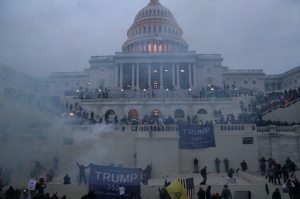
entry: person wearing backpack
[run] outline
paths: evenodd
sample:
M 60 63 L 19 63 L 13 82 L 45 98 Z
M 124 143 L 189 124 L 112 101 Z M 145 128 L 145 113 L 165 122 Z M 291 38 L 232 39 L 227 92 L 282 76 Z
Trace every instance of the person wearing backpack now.
M 202 178 L 203 176 L 203 181 L 199 184 L 201 185 L 205 185 L 207 180 L 207 174 L 211 173 L 209 172 L 207 173 L 206 171 L 207 167 L 206 166 L 200 171 Z
M 221 194 L 222 199 L 231 199 L 232 197 L 231 191 L 228 189 L 228 185 L 224 185 L 224 187 Z

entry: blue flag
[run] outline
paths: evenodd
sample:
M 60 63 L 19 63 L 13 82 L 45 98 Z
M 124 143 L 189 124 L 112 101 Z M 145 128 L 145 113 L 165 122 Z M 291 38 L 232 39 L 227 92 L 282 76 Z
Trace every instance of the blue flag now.
M 140 187 L 141 169 L 135 168 L 127 168 L 107 166 L 103 166 L 91 164 L 90 167 L 90 175 L 89 190 L 94 189 L 97 197 L 97 199 L 119 199 L 119 187 L 121 183 L 125 189 L 125 198 L 130 198 L 131 191 L 135 188 L 138 196 L 140 195 Z
M 179 139 L 179 148 L 182 149 L 198 149 L 202 148 L 215 147 L 216 145 L 215 146 L 214 130 L 213 125 L 178 125 L 180 138 Z

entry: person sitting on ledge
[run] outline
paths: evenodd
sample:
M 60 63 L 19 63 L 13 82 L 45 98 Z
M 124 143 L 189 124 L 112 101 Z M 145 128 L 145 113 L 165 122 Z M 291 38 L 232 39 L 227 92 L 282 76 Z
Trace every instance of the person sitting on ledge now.
M 71 184 L 71 180 L 70 182 L 71 179 L 68 175 L 67 173 L 66 176 L 64 178 L 64 183 L 62 184 Z

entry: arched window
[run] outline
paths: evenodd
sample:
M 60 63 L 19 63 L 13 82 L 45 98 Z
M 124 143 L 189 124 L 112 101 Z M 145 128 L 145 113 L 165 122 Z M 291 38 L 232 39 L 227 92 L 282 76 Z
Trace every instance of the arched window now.
M 105 120 L 113 121 L 114 118 L 112 118 L 116 115 L 115 111 L 110 109 L 111 110 L 107 110 L 104 116 L 105 116 Z
M 207 111 L 204 109 L 199 109 L 197 113 L 198 114 L 207 114 Z
M 151 113 L 151 115 L 157 117 L 155 116 L 160 116 L 161 114 L 159 110 L 153 110 Z
M 138 111 L 134 109 L 131 109 L 128 113 L 128 118 L 132 118 L 137 119 L 138 117 Z
M 175 109 L 174 116 L 176 118 L 184 118 L 184 111 L 181 109 L 177 109 L 176 111 Z

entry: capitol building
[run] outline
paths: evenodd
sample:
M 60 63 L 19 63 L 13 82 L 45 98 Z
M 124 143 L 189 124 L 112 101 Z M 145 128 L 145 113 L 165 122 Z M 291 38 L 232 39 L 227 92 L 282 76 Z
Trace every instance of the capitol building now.
M 0 156 L 6 166 L 28 161 L 39 160 L 45 167 L 52 164 L 52 157 L 58 159 L 57 174 L 62 176 L 68 173 L 75 182 L 77 171 L 76 162 L 87 165 L 91 163 L 102 165 L 116 165 L 128 168 L 144 168 L 149 164 L 153 165 L 152 178 L 172 177 L 176 179 L 181 172 L 187 174 L 193 171 L 193 160 L 196 156 L 199 160 L 199 168 L 206 166 L 213 171 L 215 167 L 214 160 L 228 158 L 232 167 L 238 168 L 242 160 L 247 160 L 250 172 L 255 173 L 259 167 L 258 159 L 271 157 L 282 164 L 288 155 L 296 164 L 300 164 L 300 125 L 280 126 L 271 125 L 259 127 L 254 122 L 246 124 L 242 122 L 234 124 L 230 123 L 214 124 L 215 147 L 199 149 L 179 149 L 178 144 L 180 138 L 177 125 L 164 125 L 158 128 L 156 124 L 145 125 L 140 123 L 136 125 L 99 125 L 99 117 L 113 122 L 117 115 L 119 120 L 125 117 L 142 120 L 144 116 L 169 117 L 184 121 L 195 116 L 203 122 L 219 120 L 220 114 L 215 114 L 216 110 L 222 112 L 225 120 L 231 117 L 238 118 L 243 111 L 241 107 L 242 102 L 246 106 L 256 101 L 258 95 L 262 96 L 273 91 L 296 89 L 300 86 L 300 66 L 281 74 L 275 75 L 266 75 L 262 69 L 232 69 L 222 65 L 223 57 L 219 54 L 201 54 L 189 49 L 189 45 L 184 38 L 184 33 L 171 11 L 158 0 L 152 0 L 138 12 L 127 32 L 127 39 L 121 47 L 122 52 L 117 52 L 113 55 L 101 56 L 92 56 L 88 61 L 90 66 L 81 72 L 54 72 L 49 74 L 49 78 L 41 79 L 23 73 L 0 63 L 0 88 L 2 93 L 0 99 L 0 141 Z M 278 120 L 299 123 L 297 112 L 300 108 L 299 98 L 288 104 L 277 106 L 263 113 L 262 119 L 274 121 Z M 247 174 L 240 175 L 255 186 L 245 186 L 232 188 L 236 191 L 248 189 L 252 191 L 254 198 L 258 198 L 259 194 L 265 194 L 265 185 L 262 180 L 258 180 Z M 92 112 L 97 120 L 97 124 L 83 123 L 72 123 L 75 112 L 75 106 L 80 106 L 88 116 L 88 121 Z M 155 198 L 158 186 L 142 186 L 141 193 L 146 198 Z M 88 189 L 86 185 L 70 190 L 74 194 L 81 194 Z M 49 185 L 62 192 L 61 182 L 59 177 L 53 185 Z M 19 146 L 24 146 L 27 150 L 20 149 Z M 23 169 L 30 166 L 24 164 Z M 222 166 L 221 172 L 226 173 Z M 7 155 L 8 150 L 12 155 Z
M 66 91 L 74 92 L 81 87 L 94 91 L 94 89 L 109 87 L 114 91 L 129 90 L 142 89 L 163 90 L 174 88 L 184 90 L 192 89 L 192 93 L 197 93 L 203 86 L 212 85 L 218 86 L 222 88 L 224 84 L 228 84 L 231 89 L 233 84 L 237 90 L 247 90 L 251 89 L 254 93 L 267 91 L 288 89 L 298 87 L 300 83 L 299 75 L 300 71 L 299 67 L 281 74 L 275 75 L 266 75 L 262 69 L 244 69 L 232 70 L 228 67 L 222 65 L 223 57 L 219 54 L 197 54 L 197 52 L 190 50 L 187 42 L 185 41 L 183 31 L 170 10 L 162 5 L 158 0 L 151 0 L 149 4 L 138 12 L 127 32 L 127 39 L 122 46 L 122 52 L 116 52 L 115 55 L 101 56 L 91 56 L 89 61 L 90 67 L 82 72 L 54 72 L 49 76 L 50 93 L 54 95 L 62 95 Z

